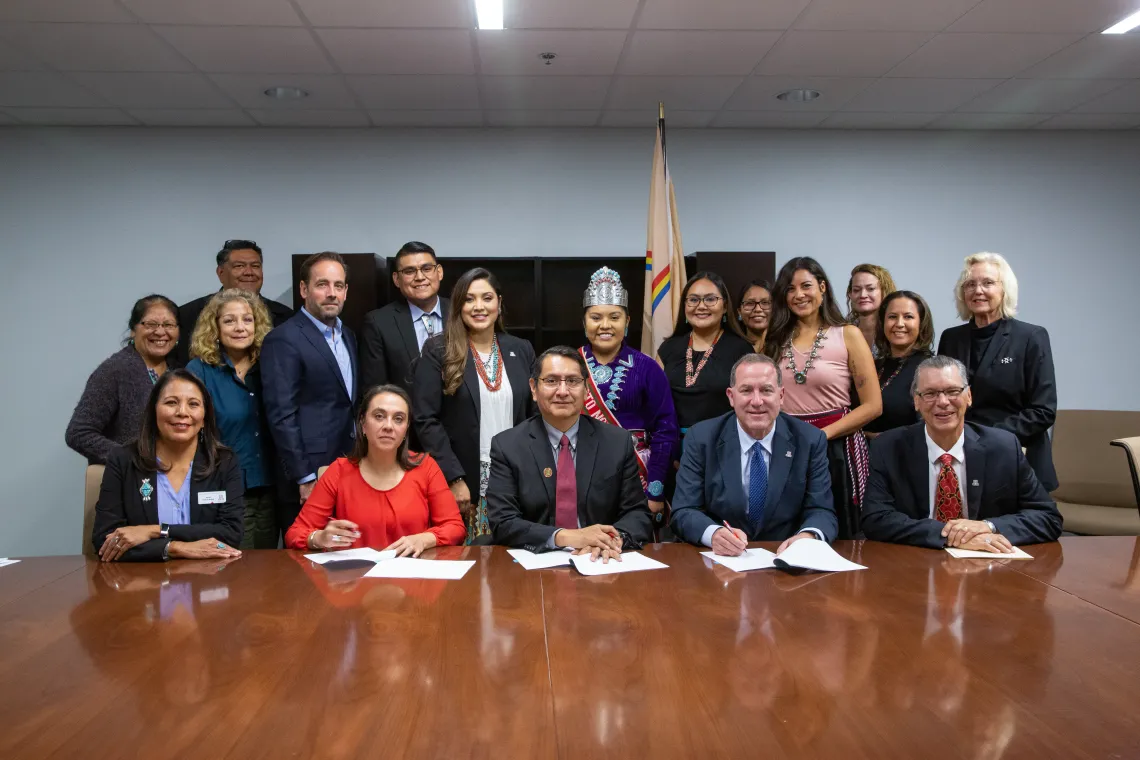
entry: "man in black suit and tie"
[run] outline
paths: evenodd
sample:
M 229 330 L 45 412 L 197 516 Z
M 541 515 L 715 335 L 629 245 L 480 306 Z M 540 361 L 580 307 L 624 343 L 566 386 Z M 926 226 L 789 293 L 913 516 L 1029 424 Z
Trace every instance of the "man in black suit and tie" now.
M 695 424 L 685 437 L 673 501 L 671 527 L 687 542 L 709 547 L 719 554 L 737 556 L 743 553 L 749 541 L 782 541 L 779 553 L 799 539 L 835 540 L 839 528 L 832 496 L 824 433 L 811 425 L 780 412 L 783 395 L 781 368 L 770 358 L 758 353 L 741 357 L 732 368 L 727 393 L 733 412 Z
M 1012 432 L 965 422 L 972 400 L 965 366 L 955 358 L 939 355 L 923 361 L 916 371 L 911 391 L 924 422 L 884 432 L 871 446 L 871 472 L 864 501 L 862 525 L 866 538 L 938 549 L 948 547 L 997 553 L 1011 553 L 1013 545 L 1054 541 L 1061 535 L 1062 517 L 1029 464 L 1017 437 Z
M 339 318 L 347 296 L 347 268 L 341 256 L 333 251 L 311 255 L 301 266 L 299 288 L 305 305 L 297 314 L 266 337 L 261 352 L 263 395 L 267 420 L 288 481 L 299 485 L 300 503 L 307 499 L 315 484 L 318 469 L 351 451 L 355 436 L 353 410 L 357 387 L 356 341 L 352 333 Z M 300 508 L 300 504 L 289 504 L 282 516 L 281 527 L 287 530 Z
M 365 315 L 360 338 L 360 366 L 361 388 L 366 390 L 376 385 L 392 383 L 402 386 L 410 393 L 412 384 L 411 365 L 418 358 L 427 339 L 442 332 L 450 302 L 438 295 L 444 268 L 437 262 L 434 249 L 425 243 L 413 241 L 405 244 L 396 255 L 392 281 L 403 297 Z
M 491 448 L 491 466 L 487 492 L 488 518 L 496 543 L 537 552 L 567 547 L 606 561 L 651 540 L 652 523 L 630 435 L 623 429 L 583 416 L 587 367 L 577 350 L 560 345 L 543 352 L 535 362 L 529 386 L 541 413 L 494 437 Z

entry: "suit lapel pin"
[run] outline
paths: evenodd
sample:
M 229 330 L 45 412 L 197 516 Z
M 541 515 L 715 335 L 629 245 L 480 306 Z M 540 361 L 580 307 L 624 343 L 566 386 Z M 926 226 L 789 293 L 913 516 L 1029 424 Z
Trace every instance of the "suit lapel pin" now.
M 786 459 L 787 458 L 792 458 L 793 456 L 792 452 L 789 450 L 785 452 Z
M 543 474 L 545 478 L 549 478 L 552 477 L 552 469 L 548 467 L 543 470 Z
M 143 502 L 149 502 L 154 491 L 154 489 L 150 482 L 150 478 L 143 478 L 139 491 Z
M 1013 362 L 1013 358 L 1011 357 L 1003 357 L 1000 361 L 1000 363 L 1005 364 L 1009 364 Z
M 971 485 L 973 487 L 977 487 L 979 486 L 979 482 L 977 479 L 973 479 L 975 480 L 972 480 Z
M 510 350 L 509 355 L 510 357 L 514 357 L 516 356 L 515 352 L 511 351 Z

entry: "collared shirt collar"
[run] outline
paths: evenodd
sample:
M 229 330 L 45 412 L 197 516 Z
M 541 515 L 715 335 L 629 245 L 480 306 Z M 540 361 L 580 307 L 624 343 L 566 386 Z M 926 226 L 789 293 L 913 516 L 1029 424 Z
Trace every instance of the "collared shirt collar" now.
M 745 431 L 737 418 L 736 422 L 741 450 L 742 455 L 748 453 L 757 440 Z M 774 421 L 772 427 L 764 438 L 759 439 L 759 443 L 767 454 L 771 457 L 773 446 L 774 435 L 776 427 L 776 422 Z
M 440 304 L 440 300 L 437 295 L 433 308 L 427 311 L 423 310 L 415 304 L 409 301 L 408 304 L 411 317 L 413 321 L 420 320 L 426 312 L 434 315 L 442 321 L 442 317 Z
M 335 326 L 330 328 L 329 326 L 315 317 L 303 306 L 300 311 L 320 330 L 321 334 L 326 336 L 331 330 L 334 338 L 338 338 L 342 331 L 342 322 L 339 317 L 336 319 Z
M 559 430 L 543 420 L 544 425 L 552 448 L 557 449 L 560 445 L 561 439 L 564 434 L 563 431 Z M 580 424 L 580 416 L 570 429 L 565 432 L 565 435 L 569 438 L 571 449 L 576 449 L 577 440 Z
M 948 451 L 944 451 L 938 444 L 933 441 L 924 425 L 924 434 L 926 442 L 928 454 L 928 462 L 932 465 L 938 463 L 938 458 L 947 453 L 953 457 L 956 462 L 964 464 L 964 429 L 956 441 Z

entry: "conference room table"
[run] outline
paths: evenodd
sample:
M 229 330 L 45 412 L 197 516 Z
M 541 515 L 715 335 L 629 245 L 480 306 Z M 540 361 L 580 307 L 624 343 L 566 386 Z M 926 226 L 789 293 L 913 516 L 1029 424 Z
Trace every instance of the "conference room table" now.
M 29 558 L 0 570 L 0 758 L 622 758 L 1003 758 L 1138 758 L 1140 750 L 1140 538 L 1078 537 L 1026 548 L 1034 560 L 954 559 L 945 552 L 859 541 L 836 543 L 838 553 L 868 567 L 866 571 L 792 575 L 776 569 L 735 573 L 702 557 L 695 546 L 654 544 L 643 551 L 669 568 L 593 577 L 566 567 L 526 572 L 500 547 L 440 547 L 426 556 L 477 561 L 460 581 L 363 578 L 364 568 L 328 570 L 291 551 L 248 551 L 239 560 L 107 565 L 80 557 Z

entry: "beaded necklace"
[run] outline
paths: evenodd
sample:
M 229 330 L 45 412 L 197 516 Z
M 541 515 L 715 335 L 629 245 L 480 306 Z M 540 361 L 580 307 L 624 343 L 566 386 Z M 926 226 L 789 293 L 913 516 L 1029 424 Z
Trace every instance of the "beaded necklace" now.
M 480 355 L 469 338 L 469 347 L 473 355 L 477 372 L 485 386 L 490 392 L 495 392 L 500 389 L 502 382 L 502 366 L 497 336 L 495 336 L 493 341 L 488 361 L 485 365 Z
M 701 359 L 694 369 L 693 360 L 693 335 L 690 331 L 686 353 L 685 376 L 685 387 L 690 387 L 695 384 L 701 371 L 706 364 L 720 338 L 723 334 L 723 330 L 720 330 Z
M 880 390 L 882 391 L 886 389 L 894 379 L 898 376 L 902 369 L 910 359 L 910 354 L 901 358 L 894 372 L 893 372 L 884 383 L 882 377 L 883 371 L 882 367 L 879 371 L 878 376 L 880 384 Z
M 796 369 L 792 337 L 790 336 L 784 346 L 784 355 L 788 360 L 787 368 L 792 372 L 796 383 L 802 385 L 806 383 L 808 373 L 813 365 L 823 341 L 826 337 L 827 327 L 821 326 L 817 333 L 802 372 Z

